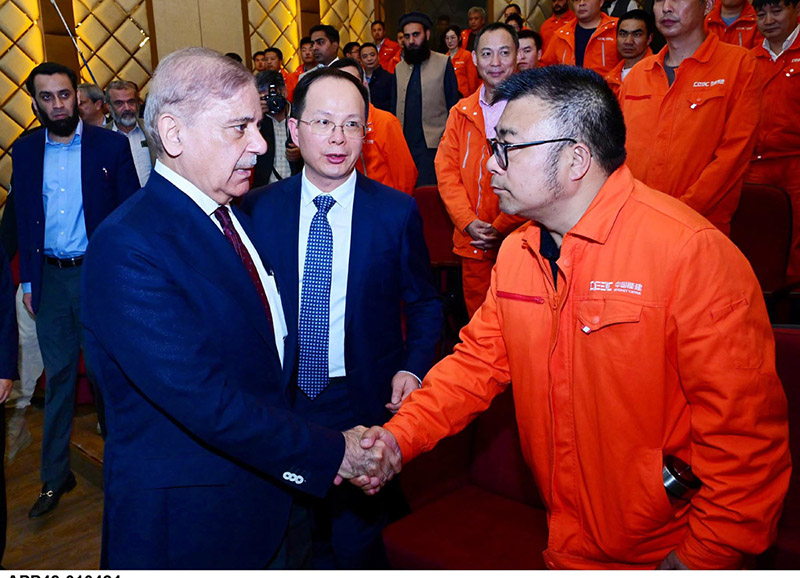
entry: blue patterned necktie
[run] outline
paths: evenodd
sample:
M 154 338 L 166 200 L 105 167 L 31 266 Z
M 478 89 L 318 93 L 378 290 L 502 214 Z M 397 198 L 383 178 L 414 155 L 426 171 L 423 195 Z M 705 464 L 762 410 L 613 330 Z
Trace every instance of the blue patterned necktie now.
M 318 209 L 311 222 L 308 238 L 302 285 L 299 327 L 299 353 L 298 386 L 312 401 L 328 386 L 329 374 L 328 351 L 329 343 L 329 317 L 333 246 L 333 237 L 332 230 L 327 218 L 327 213 L 336 201 L 329 195 L 318 195 L 313 201 Z

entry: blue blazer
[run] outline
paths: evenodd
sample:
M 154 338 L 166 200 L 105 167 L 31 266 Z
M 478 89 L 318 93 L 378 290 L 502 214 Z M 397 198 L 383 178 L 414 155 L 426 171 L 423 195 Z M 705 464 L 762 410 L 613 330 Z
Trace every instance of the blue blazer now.
M 308 423 L 289 412 L 285 392 L 290 370 L 283 371 L 261 301 L 239 256 L 207 215 L 187 196 L 154 171 L 146 186 L 96 228 L 83 265 L 82 312 L 88 360 L 95 372 L 105 401 L 107 432 L 104 462 L 105 499 L 102 566 L 113 568 L 264 568 L 276 551 L 286 528 L 293 492 L 298 490 L 323 497 L 336 475 L 345 450 L 342 434 Z M 247 217 L 236 212 L 248 236 L 252 235 Z
M 90 239 L 98 225 L 122 202 L 139 189 L 139 183 L 128 141 L 125 137 L 112 131 L 84 123 L 81 145 L 81 174 L 84 216 L 87 235 Z M 12 153 L 13 163 L 12 188 L 15 199 L 19 244 L 20 281 L 32 283 L 32 300 L 34 312 L 38 310 L 44 259 L 45 216 L 43 197 L 43 175 L 45 144 L 45 130 L 39 130 L 19 139 L 14 145 Z
M 353 211 L 345 319 L 345 363 L 352 408 L 358 424 L 370 425 L 382 423 L 391 416 L 383 405 L 391 401 L 391 379 L 398 370 L 407 370 L 422 378 L 432 366 L 442 327 L 442 310 L 440 294 L 433 284 L 429 256 L 422 232 L 422 222 L 414 198 L 365 177 L 359 173 L 357 177 Z M 300 211 L 301 174 L 252 192 L 245 206 L 252 216 L 259 248 L 267 255 L 282 283 L 282 297 L 290 332 L 286 364 L 297 365 L 297 326 L 299 318 L 298 240 Z M 406 318 L 406 337 L 404 341 L 402 330 L 402 316 Z

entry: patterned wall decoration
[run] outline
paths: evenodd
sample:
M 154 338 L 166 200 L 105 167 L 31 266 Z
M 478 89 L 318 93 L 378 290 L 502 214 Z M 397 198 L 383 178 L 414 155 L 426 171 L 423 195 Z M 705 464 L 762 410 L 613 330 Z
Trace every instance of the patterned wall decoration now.
M 251 54 L 269 47 L 276 47 L 282 51 L 286 68 L 292 72 L 300 63 L 298 51 L 301 34 L 300 23 L 297 16 L 300 12 L 300 5 L 299 0 L 248 0 L 248 17 L 250 25 L 250 32 Z
M 552 5 L 550 1 L 546 0 L 518 0 L 514 2 L 522 8 L 522 16 L 527 25 L 533 29 L 538 30 L 544 20 L 552 14 Z M 495 0 L 494 5 L 494 20 L 498 19 L 504 8 L 515 0 Z
M 351 41 L 363 42 L 372 41 L 370 30 L 371 23 L 375 18 L 375 5 L 374 0 L 320 0 L 320 22 L 334 26 L 340 32 L 340 47 Z
M 148 20 L 145 0 L 73 0 L 73 6 L 78 46 L 86 59 L 97 83 L 103 90 L 108 83 L 116 78 L 132 81 L 139 85 L 143 97 L 146 92 L 153 69 L 149 36 L 150 24 Z M 81 60 L 81 78 L 83 82 L 92 82 L 92 78 Z
M 0 203 L 4 202 L 9 186 L 11 174 L 11 159 L 8 153 L 10 147 L 22 132 L 33 125 L 35 119 L 30 106 L 30 99 L 23 87 L 25 80 L 33 68 L 44 60 L 44 50 L 41 30 L 39 24 L 40 15 L 38 0 L 0 0 Z

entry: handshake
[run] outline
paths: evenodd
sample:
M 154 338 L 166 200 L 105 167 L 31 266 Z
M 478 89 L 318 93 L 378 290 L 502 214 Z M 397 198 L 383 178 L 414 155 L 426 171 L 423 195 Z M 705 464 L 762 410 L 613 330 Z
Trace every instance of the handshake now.
M 348 480 L 369 495 L 375 494 L 402 469 L 402 456 L 396 440 L 392 433 L 382 427 L 374 426 L 368 429 L 363 426 L 358 426 L 342 433 L 345 439 L 345 455 L 333 484 L 339 485 L 344 480 Z

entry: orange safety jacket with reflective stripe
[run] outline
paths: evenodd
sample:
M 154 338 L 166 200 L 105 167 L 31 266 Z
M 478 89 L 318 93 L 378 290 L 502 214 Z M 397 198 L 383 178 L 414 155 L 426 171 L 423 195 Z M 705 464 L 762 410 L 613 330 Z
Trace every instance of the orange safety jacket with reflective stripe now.
M 759 75 L 762 86 L 761 101 L 761 122 L 756 133 L 756 143 L 753 155 L 754 159 L 794 156 L 800 155 L 800 123 L 797 118 L 800 113 L 800 35 L 774 62 L 762 44 L 751 50 L 756 57 Z
M 456 76 L 459 91 L 463 97 L 471 96 L 479 87 L 481 83 L 477 70 L 472 58 L 472 53 L 467 51 L 460 47 L 454 56 L 448 53 Z
M 562 16 L 558 17 L 554 14 L 543 22 L 539 30 L 543 45 L 542 47 L 543 51 L 546 50 L 550 40 L 555 32 L 562 27 L 576 19 L 575 15 L 571 10 L 567 10 Z
M 405 139 L 401 125 L 398 119 L 390 113 L 376 108 L 370 103 L 369 108 L 369 120 L 368 131 L 362 149 L 362 153 L 356 165 L 357 170 L 369 178 L 400 191 L 412 194 L 414 190 L 418 172 Z
M 619 92 L 622 82 L 622 72 L 626 62 L 623 58 L 605 77 L 605 80 L 616 96 L 619 97 Z M 645 58 L 652 55 L 652 50 L 648 46 L 642 58 Z
M 539 253 L 540 229 L 531 223 L 510 235 L 501 247 L 486 300 L 460 335 L 462 342 L 427 374 L 420 389 L 410 395 L 386 427 L 397 437 L 404 464 L 435 445 L 438 440 L 458 432 L 489 405 L 493 397 L 512 383 L 522 451 L 548 511 L 549 538 L 544 557 L 549 568 L 654 568 L 672 549 L 691 568 L 737 568 L 744 553 L 759 553 L 772 544 L 791 472 L 786 399 L 775 371 L 773 336 L 759 284 L 747 260 L 729 240 L 690 208 L 634 180 L 624 165 L 609 177 L 578 223 L 564 237 L 558 262 L 558 282 L 555 286 L 550 262 Z M 662 462 L 668 454 L 685 460 L 704 484 L 688 505 L 671 505 L 663 486 Z
M 450 111 L 443 136 L 436 155 L 435 164 L 439 192 L 454 226 L 454 253 L 463 257 L 481 260 L 486 259 L 495 260 L 496 251 L 484 251 L 470 245 L 472 238 L 466 231 L 466 227 L 476 219 L 490 223 L 501 233 L 505 235 L 523 223 L 525 219 L 505 214 L 499 209 L 499 201 L 491 187 L 491 176 L 486 165 L 492 153 L 486 142 L 486 133 L 483 114 L 479 101 L 481 90 L 459 101 Z
M 601 22 L 595 30 L 587 44 L 584 56 L 583 67 L 594 70 L 603 77 L 618 64 L 620 58 L 617 52 L 616 43 L 616 35 L 617 19 L 601 12 Z M 556 31 L 551 40 L 546 46 L 540 62 L 540 66 L 559 64 L 575 65 L 575 30 L 578 24 L 576 18 Z
M 763 42 L 764 38 L 758 30 L 755 10 L 748 0 L 744 5 L 739 17 L 731 26 L 726 25 L 721 16 L 721 3 L 716 3 L 704 21 L 705 32 L 716 34 L 722 42 L 736 45 L 750 50 Z
M 729 234 L 731 218 L 738 205 L 743 179 L 755 142 L 755 131 L 758 124 L 760 88 L 755 59 L 749 51 L 720 41 L 716 35 L 710 34 L 692 56 L 684 60 L 676 71 L 674 84 L 670 87 L 663 66 L 668 47 L 664 47 L 658 54 L 643 60 L 631 70 L 621 87 L 620 98 L 627 129 L 627 163 L 635 177 L 650 186 L 678 198 L 706 217 L 725 233 Z

